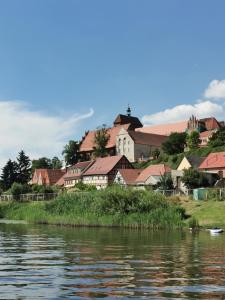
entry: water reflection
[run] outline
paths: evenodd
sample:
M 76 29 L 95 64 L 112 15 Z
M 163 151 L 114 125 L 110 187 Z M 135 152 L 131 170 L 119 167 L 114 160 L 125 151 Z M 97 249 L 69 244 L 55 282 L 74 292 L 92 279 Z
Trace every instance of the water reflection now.
M 58 299 L 69 298 L 73 299 L 94 298 L 119 298 L 186 299 L 223 299 L 225 292 L 225 234 L 215 237 L 210 236 L 208 232 L 202 232 L 195 234 L 179 231 L 170 232 L 160 231 L 155 232 L 143 230 L 143 231 L 113 229 L 75 228 L 63 228 L 47 226 L 34 226 L 23 224 L 2 224 L 0 226 L 0 299 Z

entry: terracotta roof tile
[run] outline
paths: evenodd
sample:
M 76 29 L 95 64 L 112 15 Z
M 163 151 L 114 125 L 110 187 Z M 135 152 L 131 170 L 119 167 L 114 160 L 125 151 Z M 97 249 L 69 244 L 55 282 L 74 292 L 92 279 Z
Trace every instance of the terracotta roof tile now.
M 141 132 L 142 132 L 155 134 L 168 136 L 173 132 L 185 132 L 188 126 L 188 121 L 181 121 L 183 122 L 179 122 L 170 124 L 163 124 L 151 126 L 144 126 L 143 128 L 139 128 L 135 130 Z
M 168 166 L 164 164 L 158 164 L 156 165 L 151 165 L 143 170 L 139 176 L 137 177 L 136 182 L 144 182 L 151 176 L 161 176 L 171 172 L 171 168 Z
M 44 184 L 49 185 L 53 185 L 65 174 L 65 170 L 59 169 L 36 169 L 33 176 L 32 183 L 32 184 L 36 184 L 39 182 L 33 179 L 36 175 L 38 178 L 41 176 L 43 183 Z
M 202 163 L 199 167 L 199 169 L 210 169 L 225 168 L 225 152 L 220 152 L 216 153 L 210 153 Z
M 200 135 L 200 139 L 204 138 L 208 138 L 212 136 L 213 132 L 212 130 L 208 130 L 208 131 L 201 132 Z
M 68 169 L 65 175 L 64 174 L 64 179 L 68 179 L 72 180 L 75 179 L 79 179 L 81 178 L 83 173 L 95 162 L 93 161 L 87 161 L 83 162 L 79 162 L 72 166 L 68 168 Z M 79 172 L 75 173 L 70 172 L 74 169 L 77 169 L 78 171 Z
M 151 145 L 160 147 L 163 142 L 167 139 L 167 136 L 160 135 L 156 134 L 147 133 L 135 131 L 128 131 L 129 134 L 134 141 L 134 142 L 138 144 Z
M 210 130 L 212 130 L 217 129 L 221 127 L 220 123 L 213 117 L 209 117 L 211 118 L 204 118 L 199 120 L 205 123 L 205 128 L 206 126 L 207 131 Z
M 116 165 L 124 156 L 120 155 L 116 155 L 118 156 L 110 156 L 102 158 L 97 158 L 93 165 L 86 171 L 83 174 L 83 176 L 92 175 L 107 175 Z
M 130 185 L 128 184 L 135 184 L 135 182 L 137 178 L 140 174 L 142 170 L 143 169 L 120 169 L 117 171 L 119 171 L 123 178 L 126 183 L 126 184 Z
M 112 148 L 116 146 L 116 137 L 120 130 L 123 128 L 127 130 L 129 128 L 130 124 L 124 124 L 124 125 L 113 127 L 108 129 L 108 133 L 110 136 L 108 143 L 106 148 Z M 89 131 L 87 135 L 85 137 L 80 146 L 80 152 L 91 151 L 94 149 L 94 139 L 96 131 Z

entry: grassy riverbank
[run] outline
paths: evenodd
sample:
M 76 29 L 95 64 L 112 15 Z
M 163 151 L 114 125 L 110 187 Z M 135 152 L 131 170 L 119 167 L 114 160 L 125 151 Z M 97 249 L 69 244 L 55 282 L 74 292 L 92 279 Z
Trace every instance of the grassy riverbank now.
M 15 202 L 9 203 L 2 203 L 0 206 L 0 217 L 17 220 L 25 220 L 29 222 L 51 224 L 77 226 L 118 226 L 136 228 L 177 228 L 183 226 L 184 214 L 184 209 L 179 205 L 168 200 L 162 195 L 147 191 L 138 191 L 130 189 L 123 189 L 119 187 L 113 187 L 102 191 L 95 191 L 87 193 L 81 193 L 61 194 L 56 200 L 49 202 L 37 202 L 19 203 Z
M 211 227 L 216 226 L 225 228 L 225 201 L 218 201 L 214 200 L 204 201 L 197 201 L 185 199 L 181 199 L 181 205 L 185 210 L 187 214 L 193 217 L 198 220 L 200 226 L 207 227 Z

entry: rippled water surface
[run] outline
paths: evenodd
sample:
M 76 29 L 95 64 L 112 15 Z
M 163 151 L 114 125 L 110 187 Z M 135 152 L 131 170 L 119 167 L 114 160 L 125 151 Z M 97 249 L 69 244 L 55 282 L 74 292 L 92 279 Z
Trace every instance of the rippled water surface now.
M 47 226 L 37 226 L 21 224 L 0 223 L 0 299 L 65 299 L 121 298 L 172 299 L 225 299 L 225 233 L 218 236 L 210 236 L 208 232 L 202 232 L 198 234 L 176 231 L 171 232 L 161 231 L 154 232 L 129 230 L 89 228 L 62 228 Z

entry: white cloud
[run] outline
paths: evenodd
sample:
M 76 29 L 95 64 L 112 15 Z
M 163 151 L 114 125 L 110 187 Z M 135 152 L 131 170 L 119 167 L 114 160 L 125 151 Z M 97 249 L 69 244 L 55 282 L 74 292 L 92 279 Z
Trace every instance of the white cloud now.
M 205 97 L 211 99 L 221 99 L 225 98 L 225 80 L 212 80 L 209 85 L 205 91 L 204 94 Z
M 31 110 L 26 103 L 24 103 L 17 101 L 0 101 L 0 166 L 2 167 L 9 158 L 14 159 L 19 151 L 22 149 L 32 158 L 36 158 L 43 156 L 51 157 L 55 155 L 60 155 L 63 147 L 69 138 L 73 138 L 76 133 L 79 126 L 83 120 L 92 116 L 94 112 L 92 108 L 88 113 L 82 115 L 78 114 L 73 115 L 67 118 L 59 116 L 51 116 L 42 112 Z
M 153 124 L 172 123 L 178 121 L 188 120 L 191 115 L 195 115 L 195 116 L 200 118 L 214 116 L 220 118 L 225 117 L 225 111 L 223 105 L 215 103 L 211 101 L 199 101 L 198 99 L 197 103 L 193 104 L 194 105 L 188 104 L 184 104 L 176 106 L 172 108 L 161 111 L 157 113 L 143 116 L 142 120 L 145 125 Z

